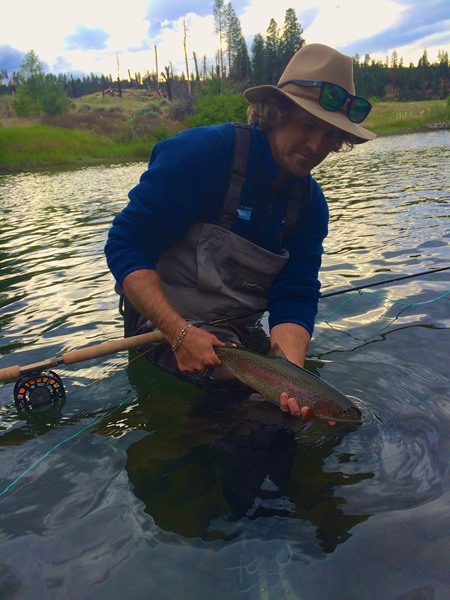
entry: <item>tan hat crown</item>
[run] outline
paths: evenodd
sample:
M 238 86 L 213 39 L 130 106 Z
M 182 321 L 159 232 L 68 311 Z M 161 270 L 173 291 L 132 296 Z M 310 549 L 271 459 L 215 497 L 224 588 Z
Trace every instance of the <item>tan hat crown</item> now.
M 325 81 L 339 85 L 351 94 L 355 95 L 355 88 L 353 80 L 353 59 L 327 46 L 320 44 L 311 44 L 305 46 L 295 54 L 285 69 L 279 80 L 279 84 L 289 80 L 316 80 Z

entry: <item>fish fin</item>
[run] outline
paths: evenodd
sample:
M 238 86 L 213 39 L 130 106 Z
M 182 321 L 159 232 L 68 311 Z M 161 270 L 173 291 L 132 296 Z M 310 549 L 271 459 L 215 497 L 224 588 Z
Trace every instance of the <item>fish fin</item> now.
M 268 358 L 277 359 L 282 359 L 295 365 L 294 366 L 298 369 L 319 380 L 323 381 L 319 376 L 313 373 L 307 369 L 291 361 L 287 358 L 283 351 L 276 342 L 270 350 L 267 355 Z
M 215 367 L 212 371 L 210 378 L 213 380 L 221 381 L 225 381 L 236 380 L 235 376 L 229 368 L 229 367 L 223 364 L 218 367 Z
M 250 394 L 248 398 L 249 401 L 266 402 L 267 402 L 267 398 L 261 394 L 256 392 L 251 394 Z
M 271 348 L 267 355 L 270 358 L 281 358 L 285 360 L 287 360 L 287 359 L 283 351 L 277 343 L 275 343 Z

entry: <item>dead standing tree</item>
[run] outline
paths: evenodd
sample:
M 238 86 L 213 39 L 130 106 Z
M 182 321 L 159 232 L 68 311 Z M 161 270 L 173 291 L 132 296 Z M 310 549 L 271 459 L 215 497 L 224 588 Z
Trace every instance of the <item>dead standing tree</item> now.
M 154 49 L 155 56 L 156 74 L 156 83 L 157 91 L 159 94 L 159 79 L 158 72 L 159 74 L 158 60 L 158 56 L 157 47 L 155 44 Z
M 117 77 L 118 89 L 118 93 L 119 97 L 122 97 L 121 76 L 120 75 L 120 66 L 118 54 L 116 51 L 117 70 Z
M 184 51 L 186 70 L 186 75 L 188 86 L 188 94 L 190 98 L 192 95 L 192 90 L 190 78 L 189 67 L 187 53 L 187 45 L 186 36 L 187 38 L 186 31 L 187 33 L 186 27 L 185 20 L 183 20 L 184 33 L 184 37 L 183 41 Z
M 161 74 L 165 81 L 166 85 L 166 91 L 168 100 L 171 101 L 173 100 L 173 78 L 171 74 L 171 68 L 167 66 L 165 68 L 165 73 L 161 71 Z
M 196 53 L 194 51 L 193 53 L 193 58 L 195 67 L 196 77 L 197 78 L 195 78 L 197 82 L 200 82 L 200 76 L 198 66 Z

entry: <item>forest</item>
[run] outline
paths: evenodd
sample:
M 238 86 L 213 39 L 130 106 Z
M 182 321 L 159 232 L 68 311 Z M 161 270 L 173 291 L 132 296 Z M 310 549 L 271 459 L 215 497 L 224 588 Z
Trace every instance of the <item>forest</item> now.
M 190 58 L 185 50 L 185 69 L 179 73 L 175 72 L 171 64 L 158 68 L 157 49 L 155 45 L 156 69 L 142 73 L 128 71 L 126 79 L 119 74 L 120 56 L 117 57 L 118 74 L 91 74 L 80 76 L 45 73 L 43 64 L 33 50 L 28 53 L 17 72 L 9 73 L 0 69 L 0 95 L 14 95 L 13 109 L 18 116 L 55 115 L 65 113 L 70 105 L 70 100 L 95 93 L 121 96 L 124 89 L 144 89 L 153 90 L 169 100 L 191 99 L 193 105 L 198 90 L 216 94 L 240 92 L 252 85 L 277 82 L 291 56 L 304 45 L 303 30 L 294 9 L 288 9 L 285 14 L 283 26 L 279 26 L 275 20 L 271 19 L 265 34 L 256 34 L 249 49 L 243 35 L 240 23 L 231 3 L 214 0 L 214 21 L 218 42 L 218 49 L 213 64 L 204 57 L 198 57 L 194 51 Z M 437 61 L 430 63 L 425 49 L 417 64 L 404 65 L 403 60 L 395 51 L 383 61 L 372 60 L 369 54 L 353 56 L 355 84 L 358 94 L 378 101 L 413 101 L 446 99 L 449 94 L 449 74 L 448 51 L 439 51 Z

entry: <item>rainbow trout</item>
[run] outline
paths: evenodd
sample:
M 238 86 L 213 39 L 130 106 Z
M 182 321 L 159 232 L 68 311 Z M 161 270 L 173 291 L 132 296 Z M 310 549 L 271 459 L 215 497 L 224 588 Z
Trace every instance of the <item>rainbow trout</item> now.
M 361 412 L 345 395 L 319 377 L 287 360 L 277 346 L 266 356 L 259 355 L 242 347 L 225 346 L 221 347 L 216 346 L 215 350 L 222 363 L 226 365 L 236 378 L 258 392 L 266 399 L 278 405 L 281 392 L 287 392 L 289 396 L 296 399 L 300 407 L 307 406 L 313 410 L 315 416 L 329 421 L 350 422 L 361 422 Z

